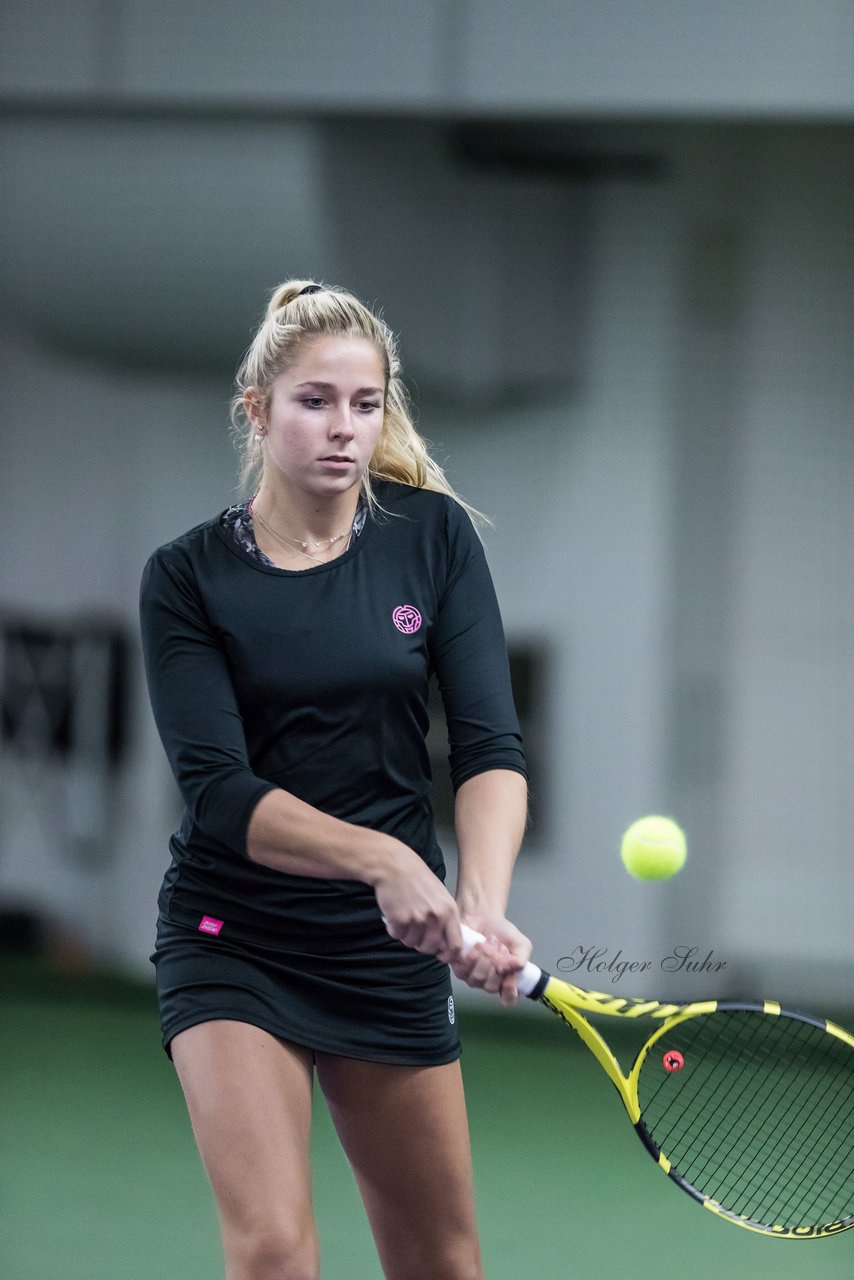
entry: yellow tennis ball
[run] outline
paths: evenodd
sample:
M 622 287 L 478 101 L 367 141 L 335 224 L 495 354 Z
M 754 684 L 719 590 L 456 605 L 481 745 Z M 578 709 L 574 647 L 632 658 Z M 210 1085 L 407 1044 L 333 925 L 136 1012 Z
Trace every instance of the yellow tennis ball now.
M 685 834 L 675 821 L 663 816 L 652 815 L 638 819 L 626 830 L 621 843 L 621 858 L 630 875 L 642 880 L 664 880 L 676 874 L 685 863 L 687 851 Z

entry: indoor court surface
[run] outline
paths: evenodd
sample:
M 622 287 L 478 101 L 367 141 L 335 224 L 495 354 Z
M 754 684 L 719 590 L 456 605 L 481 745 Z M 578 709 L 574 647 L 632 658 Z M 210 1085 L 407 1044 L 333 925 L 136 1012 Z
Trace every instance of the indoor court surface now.
M 214 1210 L 173 1071 L 160 1047 L 152 991 L 110 979 L 57 979 L 16 965 L 3 967 L 0 1037 L 0 1275 L 11 1280 L 149 1280 L 162 1275 L 204 1280 L 222 1276 Z M 491 1010 L 485 997 L 482 1010 L 463 1007 L 464 1064 L 476 1163 L 480 1219 L 488 1280 L 556 1280 L 630 1275 L 637 1280 L 655 1280 L 677 1273 L 693 1280 L 796 1280 L 848 1280 L 854 1272 L 854 1231 L 814 1243 L 769 1240 L 715 1219 L 669 1183 L 642 1148 L 601 1070 L 572 1034 L 541 1010 Z M 322 1241 L 324 1280 L 382 1280 L 356 1191 L 319 1094 L 315 1127 L 315 1194 Z M 561 1104 L 540 1111 L 523 1093 L 532 1087 Z

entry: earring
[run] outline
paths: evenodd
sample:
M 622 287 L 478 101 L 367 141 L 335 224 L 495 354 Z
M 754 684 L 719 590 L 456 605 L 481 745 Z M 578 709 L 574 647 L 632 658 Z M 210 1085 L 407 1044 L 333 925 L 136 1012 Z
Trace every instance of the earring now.
M 261 442 L 264 437 L 263 432 L 257 431 L 256 432 L 253 439 L 257 442 Z

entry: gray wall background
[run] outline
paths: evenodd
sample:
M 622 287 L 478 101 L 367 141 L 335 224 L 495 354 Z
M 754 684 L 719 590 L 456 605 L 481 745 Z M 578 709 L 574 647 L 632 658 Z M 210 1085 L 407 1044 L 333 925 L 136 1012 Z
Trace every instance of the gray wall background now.
M 0 607 L 51 620 L 98 613 L 134 623 L 139 572 L 151 549 L 225 506 L 234 496 L 235 464 L 226 429 L 231 377 L 270 288 L 289 274 L 322 277 L 380 301 L 400 335 L 422 426 L 461 492 L 496 519 L 486 539 L 510 641 L 535 641 L 548 653 L 547 756 L 533 784 L 543 817 L 518 865 L 512 908 L 546 965 L 582 946 L 657 962 L 680 944 L 727 962 L 723 974 L 653 978 L 654 995 L 733 990 L 833 1005 L 851 997 L 854 656 L 854 433 L 854 11 L 844 2 L 665 3 L 442 0 L 190 3 L 7 0 L 0 22 L 0 298 L 2 422 Z M 131 756 L 106 789 L 83 761 L 74 774 L 2 756 L 1 898 L 48 912 L 96 958 L 147 973 L 156 894 L 178 805 L 135 665 Z M 616 854 L 622 828 L 645 811 L 673 812 L 689 830 L 687 869 L 670 885 L 642 885 L 628 879 Z M 95 867 L 73 857 L 81 829 L 101 848 Z M 604 985 L 611 977 L 580 972 L 583 985 Z

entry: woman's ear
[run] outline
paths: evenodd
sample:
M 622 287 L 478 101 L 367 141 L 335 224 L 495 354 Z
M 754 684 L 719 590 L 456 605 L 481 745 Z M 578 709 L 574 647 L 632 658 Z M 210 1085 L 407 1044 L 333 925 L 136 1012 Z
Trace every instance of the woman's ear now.
M 265 419 L 263 398 L 257 388 L 249 387 L 244 393 L 242 401 L 244 411 L 256 434 L 256 438 L 262 438 L 265 432 Z

